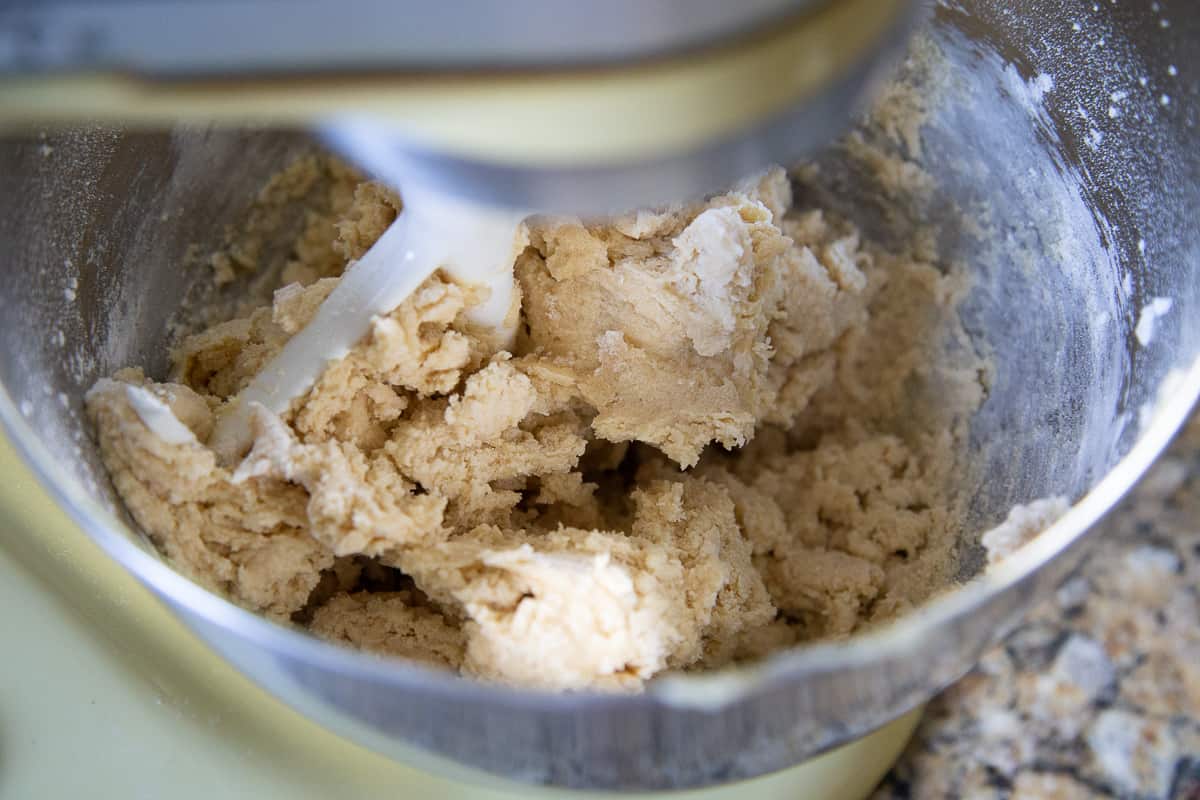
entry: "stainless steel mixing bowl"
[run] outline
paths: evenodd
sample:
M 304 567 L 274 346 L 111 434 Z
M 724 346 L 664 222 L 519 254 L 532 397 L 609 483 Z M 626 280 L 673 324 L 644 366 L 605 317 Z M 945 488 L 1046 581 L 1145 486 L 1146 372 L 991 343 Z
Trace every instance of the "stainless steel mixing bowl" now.
M 310 143 L 295 133 L 182 131 L 156 136 L 94 131 L 4 141 L 0 147 L 0 231 L 6 267 L 0 293 L 0 420 L 33 469 L 89 536 L 154 591 L 209 644 L 268 690 L 331 728 L 387 754 L 449 769 L 455 763 L 529 782 L 612 788 L 700 786 L 781 769 L 895 718 L 959 677 L 1079 561 L 1091 527 L 1144 472 L 1182 421 L 1200 391 L 1200 138 L 1200 14 L 1183 2 L 1100 4 L 1070 0 L 963 0 L 938 7 L 919 60 L 907 70 L 927 87 L 922 163 L 934 187 L 914 200 L 913 216 L 936 221 L 943 260 L 967 264 L 976 281 L 962 308 L 967 327 L 996 365 L 990 394 L 971 426 L 971 464 L 962 487 L 970 499 L 967 538 L 1001 519 L 1012 504 L 1059 493 L 1077 500 L 1067 517 L 1001 567 L 981 575 L 978 548 L 965 548 L 962 586 L 888 626 L 842 642 L 806 647 L 749 667 L 708 675 L 667 676 L 639 696 L 551 695 L 494 686 L 353 653 L 266 621 L 198 588 L 169 569 L 125 522 L 82 422 L 80 397 L 96 378 L 133 363 L 164 373 L 170 318 L 182 298 L 206 277 L 188 246 L 215 247 L 224 225 L 238 219 L 265 177 Z M 841 206 L 883 238 L 900 236 L 912 219 L 885 212 L 887 191 L 838 150 L 822 159 L 820 201 Z

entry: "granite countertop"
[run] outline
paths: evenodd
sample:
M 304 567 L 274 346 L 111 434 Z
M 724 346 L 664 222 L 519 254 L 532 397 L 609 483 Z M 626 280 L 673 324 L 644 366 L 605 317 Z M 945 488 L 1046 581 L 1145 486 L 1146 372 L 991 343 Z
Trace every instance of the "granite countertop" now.
M 1200 417 L 1198 413 L 1164 458 L 1103 525 L 1103 539 L 1079 570 L 1006 643 L 989 653 L 975 670 L 930 705 L 911 745 L 873 797 L 877 800 L 896 798 L 1064 798 L 1108 797 L 1200 799 Z

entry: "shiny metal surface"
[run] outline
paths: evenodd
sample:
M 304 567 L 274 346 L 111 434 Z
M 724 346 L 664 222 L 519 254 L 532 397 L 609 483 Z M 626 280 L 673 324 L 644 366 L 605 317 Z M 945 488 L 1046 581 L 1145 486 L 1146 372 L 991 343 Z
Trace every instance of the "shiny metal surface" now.
M 1097 5 L 1073 0 L 972 0 L 939 6 L 926 42 L 931 69 L 907 68 L 928 92 L 921 161 L 933 188 L 914 197 L 913 217 L 932 221 L 943 261 L 966 263 L 977 281 L 962 306 L 967 326 L 997 368 L 989 397 L 972 425 L 972 464 L 961 488 L 972 499 L 966 537 L 999 521 L 1011 504 L 1063 492 L 1077 501 L 1069 514 L 1019 555 L 894 623 L 850 640 L 784 652 L 762 664 L 710 675 L 667 676 L 639 696 L 551 695 L 480 684 L 402 663 L 375 660 L 326 644 L 238 609 L 171 572 L 125 525 L 80 419 L 80 396 L 95 378 L 135 362 L 162 374 L 172 309 L 206 274 L 184 258 L 189 243 L 211 248 L 223 225 L 237 219 L 264 176 L 309 144 L 299 135 L 179 132 L 169 137 L 96 132 L 5 141 L 0 149 L 0 226 L 6 281 L 0 288 L 0 421 L 53 494 L 99 544 L 152 589 L 217 650 L 264 687 L 332 729 L 400 759 L 421 754 L 530 782 L 612 788 L 700 786 L 784 768 L 897 717 L 961 675 L 1071 569 L 1089 544 L 1088 529 L 1139 478 L 1177 429 L 1200 392 L 1200 134 L 1200 14 L 1181 3 Z M 841 150 L 823 156 L 818 177 L 801 188 L 800 201 L 839 204 L 883 239 L 902 236 L 912 219 L 885 213 L 887 191 Z M 1145 344 L 1136 334 L 1148 306 L 1161 296 L 1172 303 Z M 963 577 L 976 573 L 979 560 L 967 557 Z

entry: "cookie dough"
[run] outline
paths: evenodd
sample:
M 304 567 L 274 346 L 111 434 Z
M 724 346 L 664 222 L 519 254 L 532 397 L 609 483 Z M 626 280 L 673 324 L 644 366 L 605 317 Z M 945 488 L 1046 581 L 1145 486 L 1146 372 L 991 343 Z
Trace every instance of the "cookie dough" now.
M 983 534 L 980 542 L 986 552 L 989 567 L 997 565 L 1007 559 L 1050 527 L 1070 509 L 1070 503 L 1064 495 L 1035 500 L 1030 503 L 1013 507 L 1003 522 Z
M 892 253 L 865 241 L 853 225 L 813 209 L 793 209 L 789 177 L 779 168 L 698 206 L 634 213 L 600 225 L 559 218 L 531 218 L 514 272 L 522 302 L 519 335 L 511 350 L 493 351 L 467 319 L 485 296 L 438 273 L 391 313 L 373 319 L 369 334 L 282 415 L 253 414 L 253 447 L 238 463 L 224 466 L 205 443 L 228 402 L 313 315 L 349 259 L 361 254 L 397 215 L 398 197 L 318 159 L 295 166 L 325 176 L 327 206 L 311 213 L 271 304 L 181 339 L 169 381 L 151 381 L 135 367 L 98 382 L 86 400 L 104 461 L 131 515 L 176 568 L 246 607 L 348 645 L 525 687 L 636 690 L 659 671 L 713 668 L 811 639 L 842 636 L 903 610 L 948 584 L 955 568 L 959 513 L 952 478 L 965 420 L 982 399 L 975 370 L 938 366 L 937 350 L 958 327 L 954 306 L 963 282 L 910 253 Z M 228 260 L 217 260 L 219 280 L 235 277 Z

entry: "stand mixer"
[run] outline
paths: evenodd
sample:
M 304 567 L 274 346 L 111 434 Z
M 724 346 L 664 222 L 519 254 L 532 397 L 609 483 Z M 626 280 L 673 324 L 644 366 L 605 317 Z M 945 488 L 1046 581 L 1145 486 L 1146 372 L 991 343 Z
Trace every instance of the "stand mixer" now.
M 189 121 L 315 126 L 339 152 L 385 181 L 414 180 L 482 203 L 565 213 L 613 212 L 679 201 L 714 191 L 772 163 L 790 163 L 828 143 L 862 106 L 869 88 L 902 47 L 916 7 L 905 0 L 768 0 L 731 4 L 717 0 L 563 4 L 534 0 L 498 5 L 479 0 L 441 8 L 379 0 L 294 3 L 283 12 L 275 3 L 255 1 L 139 3 L 119 0 L 98 5 L 68 2 L 9 4 L 0 14 L 0 125 L 91 120 L 150 127 Z
M 365 1 L 341 5 L 302 3 L 281 23 L 266 4 L 156 6 L 149 14 L 123 3 L 103 8 L 45 6 L 19 10 L 7 23 L 13 45 L 8 68 L 38 75 L 0 85 L 1 117 L 46 122 L 81 119 L 164 126 L 189 117 L 232 124 L 298 123 L 320 131 L 331 147 L 402 192 L 405 206 L 397 222 L 349 271 L 315 317 L 237 398 L 218 423 L 211 444 L 227 463 L 249 448 L 253 403 L 277 415 L 309 389 L 328 364 L 343 357 L 367 331 L 372 317 L 391 311 L 439 267 L 463 284 L 487 287 L 488 300 L 468 316 L 505 347 L 511 344 L 516 319 L 510 317 L 514 231 L 529 213 L 604 213 L 676 203 L 713 192 L 773 163 L 792 163 L 830 141 L 862 106 L 872 78 L 896 47 L 913 8 L 900 0 L 768 2 L 731 10 L 709 2 L 694 8 L 668 2 L 624 9 L 538 7 L 458 9 L 453 17 L 428 19 L 410 9 Z M 436 31 L 448 38 L 445 46 L 432 44 Z M 547 29 L 525 28 L 523 20 L 536 20 Z M 318 32 L 337 31 L 331 43 Z
M 161 350 L 166 319 L 148 310 L 128 329 L 107 300 L 177 305 L 192 278 L 167 268 L 196 229 L 153 233 L 135 223 L 151 209 L 186 210 L 214 228 L 235 212 L 215 200 L 232 178 L 194 167 L 263 157 L 262 169 L 277 167 L 290 146 L 286 136 L 258 131 L 203 135 L 117 134 L 101 148 L 71 134 L 49 140 L 61 169 L 46 169 L 34 138 L 10 137 L 0 149 L 0 226 L 15 277 L 0 295 L 0 417 L 17 450 L 76 524 L 230 663 L 322 726 L 401 761 L 421 752 L 496 775 L 559 786 L 630 790 L 711 786 L 784 769 L 901 717 L 961 675 L 1079 560 L 1088 528 L 1143 474 L 1200 393 L 1200 299 L 1192 221 L 1199 206 L 1194 120 L 1196 15 L 1176 14 L 1168 28 L 1147 13 L 1062 0 L 979 1 L 939 7 L 930 36 L 948 76 L 926 124 L 932 181 L 961 208 L 991 198 L 995 235 L 979 240 L 946 228 L 943 251 L 970 264 L 979 285 L 963 312 L 994 350 L 1000 375 L 971 430 L 984 480 L 972 487 L 971 524 L 993 525 L 1012 504 L 1055 493 L 1079 499 L 1066 517 L 1011 560 L 888 626 L 844 642 L 821 643 L 718 674 L 669 676 L 638 696 L 552 695 L 481 684 L 405 664 L 380 662 L 267 622 L 197 587 L 166 566 L 121 519 L 71 397 L 125 361 Z M 177 120 L 303 123 L 370 172 L 396 183 L 414 179 L 481 205 L 594 213 L 688 198 L 720 187 L 769 163 L 808 155 L 842 130 L 902 41 L 915 11 L 907 2 L 626 3 L 555 13 L 552 3 L 478 4 L 460 27 L 424 7 L 405 28 L 392 4 L 295 4 L 278 23 L 268 3 L 49 3 L 0 10 L 0 126 L 91 120 L 151 128 Z M 1143 76 L 1153 83 L 1154 96 L 1109 126 L 1109 93 Z M 1175 299 L 1152 345 L 1138 345 L 1137 313 L 1159 295 Z M 74 305 L 64 302 L 65 260 L 85 257 L 99 266 Z M 67 356 L 40 332 L 60 321 L 87 367 L 73 372 Z M 56 213 L 53 198 L 78 192 L 78 214 Z M 1047 261 L 1029 269 L 1028 247 L 1041 247 Z M 186 189 L 171 182 L 194 159 Z M 867 188 L 843 200 L 871 207 Z M 1071 38 L 1071 20 L 1096 35 Z M 1107 42 L 1104 60 L 1094 58 L 1096 38 Z

